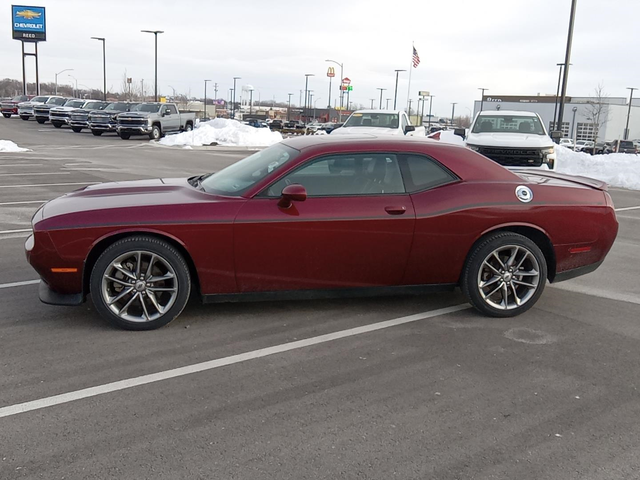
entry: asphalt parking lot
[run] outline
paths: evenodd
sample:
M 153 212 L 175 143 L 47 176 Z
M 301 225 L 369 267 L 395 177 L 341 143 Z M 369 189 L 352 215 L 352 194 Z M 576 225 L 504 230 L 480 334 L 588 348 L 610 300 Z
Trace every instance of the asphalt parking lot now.
M 191 304 L 170 326 L 149 333 L 114 330 L 100 319 L 90 303 L 73 308 L 47 306 L 38 302 L 36 276 L 24 258 L 23 245 L 30 228 L 30 217 L 41 202 L 88 183 L 157 177 L 185 176 L 219 169 L 245 156 L 247 151 L 226 149 L 190 150 L 157 146 L 142 138 L 125 141 L 110 135 L 97 136 L 14 119 L 0 119 L 0 139 L 12 140 L 31 152 L 0 154 L 0 479 L 28 478 L 65 479 L 472 479 L 640 479 L 640 281 L 640 192 L 611 189 L 621 225 L 618 239 L 603 266 L 593 274 L 547 288 L 536 307 L 516 319 L 489 319 L 472 312 L 459 292 L 417 297 L 214 305 Z

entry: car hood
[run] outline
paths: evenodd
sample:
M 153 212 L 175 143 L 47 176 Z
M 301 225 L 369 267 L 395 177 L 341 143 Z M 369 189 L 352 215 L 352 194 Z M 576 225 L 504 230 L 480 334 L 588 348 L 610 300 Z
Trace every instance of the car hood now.
M 58 107 L 54 107 L 50 108 L 50 110 L 60 112 L 70 112 L 78 109 L 78 107 L 74 107 L 56 106 Z
M 147 112 L 123 112 L 120 114 L 124 117 L 132 119 L 138 118 L 142 119 L 147 118 L 151 115 Z
M 331 135 L 356 135 L 369 134 L 377 136 L 394 135 L 399 135 L 401 131 L 397 129 L 374 127 L 365 127 L 342 127 L 332 130 Z
M 550 137 L 543 135 L 516 133 L 470 133 L 465 140 L 468 145 L 474 145 L 491 147 L 538 148 L 552 147 L 554 144 Z
M 21 107 L 25 107 L 39 105 L 43 105 L 44 103 L 45 102 L 41 102 L 25 101 L 27 102 L 22 102 L 18 103 L 18 106 Z

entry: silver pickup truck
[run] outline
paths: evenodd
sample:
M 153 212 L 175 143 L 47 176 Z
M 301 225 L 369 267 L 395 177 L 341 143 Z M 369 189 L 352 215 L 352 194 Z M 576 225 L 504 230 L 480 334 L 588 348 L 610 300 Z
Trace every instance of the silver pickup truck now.
M 151 140 L 159 140 L 164 134 L 173 132 L 190 131 L 193 129 L 195 122 L 195 113 L 180 113 L 176 105 L 172 103 L 141 103 L 135 107 L 129 112 L 124 112 L 118 115 L 116 130 L 120 137 L 125 140 L 130 138 L 133 135 L 148 135 Z

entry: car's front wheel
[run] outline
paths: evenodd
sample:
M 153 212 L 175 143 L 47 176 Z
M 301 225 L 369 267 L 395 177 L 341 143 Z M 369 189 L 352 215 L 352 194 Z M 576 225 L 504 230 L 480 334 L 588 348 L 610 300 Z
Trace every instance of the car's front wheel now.
M 187 304 L 191 289 L 191 281 L 188 267 L 182 255 L 172 246 L 163 240 L 148 236 L 135 236 L 119 240 L 106 249 L 97 260 L 93 268 L 90 280 L 91 296 L 97 311 L 106 319 L 120 328 L 131 330 L 149 330 L 161 327 L 169 323 L 179 315 Z
M 29 120 L 29 116 L 20 116 L 21 119 L 25 121 L 28 121 Z
M 103 132 L 99 130 L 91 130 L 92 134 L 95 136 L 101 136 Z
M 511 232 L 500 232 L 489 236 L 474 247 L 465 265 L 461 280 L 461 289 L 471 304 L 482 313 L 495 317 L 511 317 L 523 313 L 535 304 L 543 292 L 547 276 L 547 264 L 543 253 L 533 241 L 522 235 Z
M 151 132 L 149 134 L 149 138 L 152 140 L 159 140 L 162 136 L 162 132 L 160 126 L 156 125 L 153 125 Z
M 82 130 L 82 128 L 80 127 L 72 127 L 73 132 L 78 133 L 80 133 Z
M 44 119 L 43 119 L 36 118 L 37 123 L 39 124 L 43 124 L 47 121 Z
M 10 118 L 11 116 L 11 114 L 3 113 L 4 118 Z

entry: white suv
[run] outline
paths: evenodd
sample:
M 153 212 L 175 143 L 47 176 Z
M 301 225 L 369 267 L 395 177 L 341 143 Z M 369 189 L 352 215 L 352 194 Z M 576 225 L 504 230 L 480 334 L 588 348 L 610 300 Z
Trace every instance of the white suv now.
M 473 150 L 478 152 L 506 167 L 515 168 L 541 168 L 551 170 L 556 169 L 556 158 L 555 145 L 546 130 L 540 117 L 535 112 L 517 111 L 483 111 L 476 116 L 466 139 L 466 146 Z

